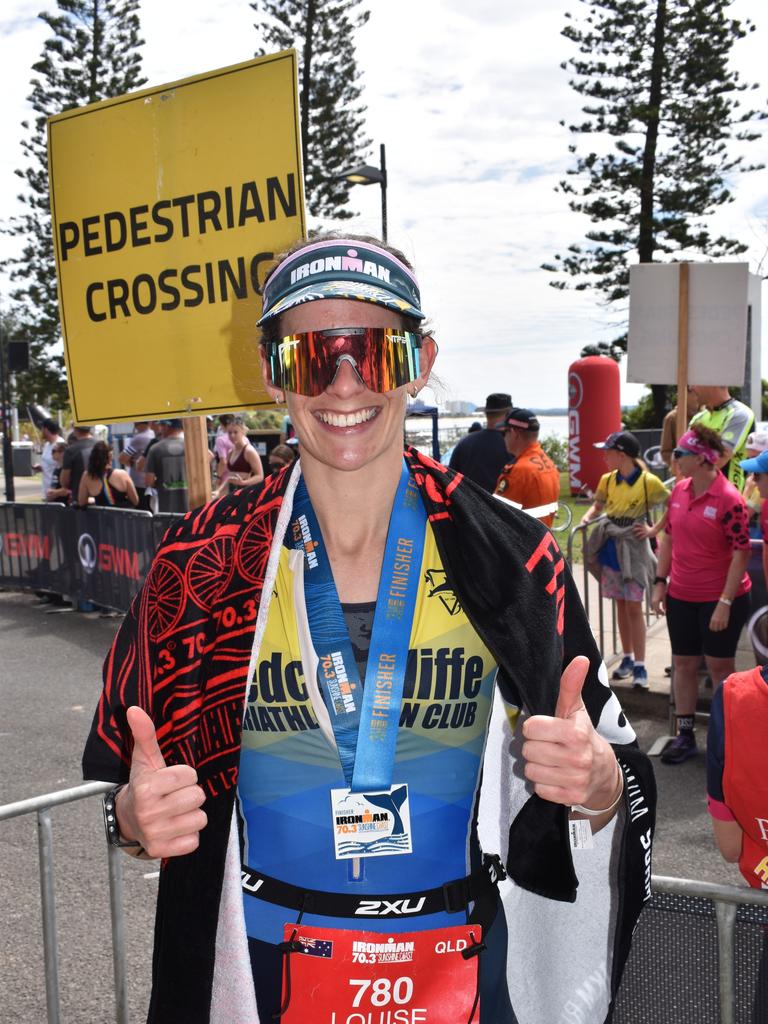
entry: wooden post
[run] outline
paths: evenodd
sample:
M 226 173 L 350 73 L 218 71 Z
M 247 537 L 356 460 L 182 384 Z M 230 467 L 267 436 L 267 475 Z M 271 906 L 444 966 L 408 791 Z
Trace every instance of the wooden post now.
M 207 431 L 206 418 L 202 416 L 184 418 L 185 458 L 187 475 L 189 508 L 193 509 L 199 507 L 211 499 L 212 489 L 209 451 L 207 441 Z
M 678 355 L 676 435 L 678 440 L 686 432 L 688 424 L 687 403 L 688 371 L 689 271 L 689 264 L 684 262 L 679 265 L 679 298 L 678 321 Z

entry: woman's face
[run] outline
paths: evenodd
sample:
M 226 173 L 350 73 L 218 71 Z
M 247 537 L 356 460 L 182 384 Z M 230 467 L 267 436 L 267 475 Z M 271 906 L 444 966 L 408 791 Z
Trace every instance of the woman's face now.
M 407 391 L 413 383 L 382 394 L 369 390 L 349 362 L 344 360 L 334 380 L 320 396 L 310 397 L 288 392 L 286 396 L 289 414 L 301 443 L 302 457 L 313 459 L 335 469 L 353 471 L 373 463 L 383 455 L 402 450 L 403 430 Z M 366 302 L 341 299 L 324 299 L 293 307 L 280 317 L 280 332 L 283 336 L 313 330 L 347 327 L 406 327 L 403 318 L 391 310 Z M 416 383 L 420 388 L 425 383 L 436 354 L 434 342 L 426 338 L 420 352 L 420 378 Z M 267 387 L 274 398 L 279 389 Z
M 227 426 L 227 434 L 231 442 L 237 446 L 241 443 L 245 435 L 244 429 L 242 425 L 232 423 Z
M 621 464 L 621 453 L 615 449 L 604 449 L 603 453 L 606 465 L 609 472 L 619 469 Z

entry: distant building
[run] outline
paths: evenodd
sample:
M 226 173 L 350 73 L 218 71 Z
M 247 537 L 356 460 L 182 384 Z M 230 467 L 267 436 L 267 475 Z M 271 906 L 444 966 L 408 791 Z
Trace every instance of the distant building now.
M 445 407 L 448 414 L 456 416 L 471 415 L 474 411 L 477 403 L 473 403 L 462 400 L 451 400 L 445 403 Z

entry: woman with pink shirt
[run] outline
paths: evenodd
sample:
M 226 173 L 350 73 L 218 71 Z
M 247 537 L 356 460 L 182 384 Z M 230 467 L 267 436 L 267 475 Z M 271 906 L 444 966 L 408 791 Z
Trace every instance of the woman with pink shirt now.
M 740 633 L 749 616 L 751 581 L 745 570 L 750 556 L 749 513 L 742 495 L 717 468 L 717 461 L 725 450 L 718 433 L 698 424 L 681 436 L 674 454 L 683 477 L 676 485 L 669 500 L 667 527 L 661 538 L 652 602 L 657 614 L 666 614 L 673 656 L 677 735 L 660 756 L 664 764 L 679 764 L 698 753 L 694 731 L 694 720 L 698 691 L 698 670 L 703 653 L 715 689 L 735 668 L 735 653 Z

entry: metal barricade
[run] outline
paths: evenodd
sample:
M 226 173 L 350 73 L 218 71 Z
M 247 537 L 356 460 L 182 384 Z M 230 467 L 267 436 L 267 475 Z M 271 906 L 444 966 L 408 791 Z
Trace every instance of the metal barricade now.
M 0 821 L 36 813 L 38 828 L 38 842 L 47 1017 L 48 1024 L 62 1024 L 58 967 L 59 963 L 53 864 L 52 808 L 107 792 L 113 787 L 111 783 L 91 782 L 79 786 L 0 806 Z M 125 946 L 123 900 L 123 855 L 118 847 L 108 847 L 108 869 L 116 1011 L 115 1024 L 129 1024 Z
M 606 650 L 605 636 L 606 632 L 605 619 L 605 605 L 600 583 L 591 581 L 584 554 L 586 547 L 587 534 L 590 528 L 607 517 L 599 516 L 587 524 L 580 523 L 573 527 L 569 533 L 566 554 L 566 558 L 569 568 L 574 572 L 574 542 L 578 535 L 581 540 L 582 562 L 582 599 L 589 624 L 592 628 L 603 660 L 608 664 L 615 660 L 619 653 L 617 649 L 618 632 L 615 602 L 609 600 L 610 610 L 610 634 L 612 648 L 610 652 Z M 593 584 L 597 589 L 597 602 L 598 622 L 596 632 L 592 620 L 590 596 L 590 589 Z
M 581 536 L 582 566 L 582 598 L 588 621 L 593 630 L 603 660 L 610 666 L 619 656 L 618 639 L 618 627 L 615 601 L 603 597 L 600 581 L 591 581 L 584 554 L 589 529 L 606 518 L 603 514 L 586 524 L 580 523 L 573 527 L 569 533 L 566 552 L 566 561 L 573 574 L 574 568 L 574 542 L 577 536 Z M 598 621 L 596 631 L 592 618 L 590 603 L 590 585 L 597 587 L 597 607 Z M 651 625 L 652 610 L 650 600 L 650 594 L 646 591 L 644 602 L 644 608 L 646 627 Z M 610 636 L 611 650 L 606 650 L 606 617 L 605 604 L 607 600 L 610 607 Z
M 661 876 L 652 876 L 653 898 L 641 917 L 616 1004 L 615 1024 L 690 1024 L 752 1024 L 768 1022 L 768 891 Z
M 736 1011 L 753 998 L 768 1012 L 768 891 L 708 883 L 697 880 L 652 876 L 653 898 L 640 921 L 616 1005 L 615 1024 L 643 1024 L 664 1019 L 665 1024 L 685 1024 L 694 1019 L 700 1024 L 740 1024 L 747 1019 Z M 53 877 L 52 808 L 108 792 L 111 783 L 90 782 L 80 786 L 0 806 L 0 822 L 32 813 L 37 814 L 45 980 L 48 1024 L 61 1024 L 55 899 Z M 684 1015 L 675 1017 L 668 1006 L 660 1017 L 658 1005 L 666 998 L 662 984 L 671 971 L 664 947 L 658 940 L 659 927 L 653 921 L 653 912 L 707 917 L 715 919 L 716 939 L 713 943 L 699 931 L 699 949 L 689 950 L 697 961 L 707 963 L 708 956 L 717 956 L 717 983 L 709 994 L 703 989 L 699 992 L 706 1005 L 696 1008 L 685 1005 L 677 1010 Z M 109 885 L 116 1012 L 116 1024 L 129 1024 L 124 926 L 122 854 L 118 848 L 109 848 Z M 753 934 L 759 928 L 764 929 L 763 962 L 759 969 L 738 959 L 740 971 L 751 968 L 747 979 L 736 975 L 737 927 L 745 922 Z M 686 932 L 678 926 L 677 935 L 687 951 L 690 945 Z M 706 916 L 695 904 L 704 900 L 713 910 Z M 675 927 L 662 927 L 664 937 L 675 934 Z M 763 989 L 753 996 L 755 977 Z M 694 973 L 691 983 L 697 985 L 700 977 Z M 668 905 L 669 899 L 678 899 L 678 905 Z M 714 1006 L 719 1001 L 719 1015 Z

